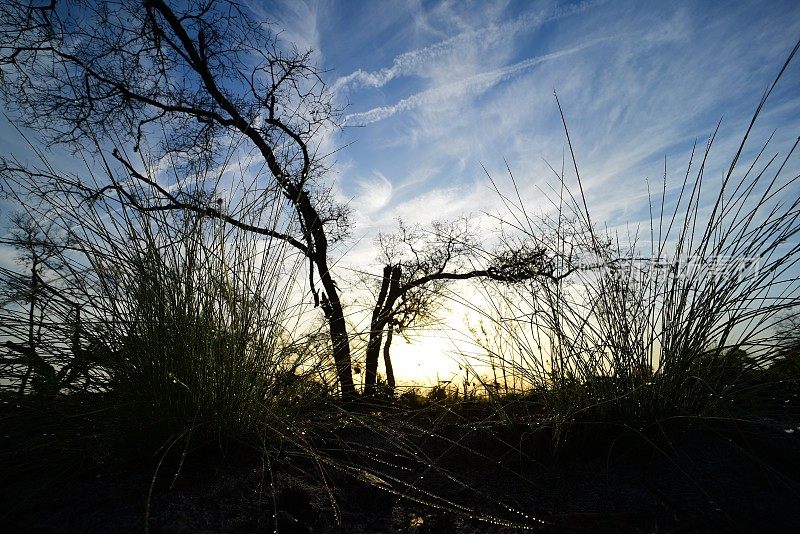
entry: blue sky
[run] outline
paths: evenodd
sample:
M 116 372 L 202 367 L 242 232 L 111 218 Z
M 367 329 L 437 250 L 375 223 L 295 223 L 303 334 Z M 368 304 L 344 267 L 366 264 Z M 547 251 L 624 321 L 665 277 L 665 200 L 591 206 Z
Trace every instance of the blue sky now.
M 397 216 L 414 223 L 498 210 L 501 202 L 491 190 L 482 165 L 503 184 L 508 161 L 530 206 L 546 206 L 540 191 L 553 181 L 545 159 L 558 167 L 566 144 L 553 92 L 557 91 L 565 112 L 593 219 L 615 225 L 645 220 L 647 180 L 659 181 L 666 156 L 671 186 L 682 178 L 692 141 L 706 139 L 720 119 L 724 120 L 710 168 L 722 169 L 731 157 L 761 96 L 800 35 L 800 4 L 796 1 L 528 1 L 440 1 L 250 0 L 253 11 L 275 22 L 285 42 L 313 50 L 338 103 L 343 107 L 343 130 L 327 132 L 321 152 L 337 151 L 331 177 L 337 195 L 354 209 L 354 240 L 343 245 L 352 263 L 363 265 L 375 256 L 373 238 L 378 231 L 391 229 Z M 797 60 L 787 73 L 759 123 L 752 147 L 776 129 L 774 148 L 784 152 L 797 135 L 800 112 L 800 66 Z M 0 136 L 4 151 L 25 156 L 26 148 L 17 134 L 4 121 Z M 65 167 L 74 167 L 68 156 L 62 157 Z
M 567 118 L 594 219 L 615 224 L 643 220 L 646 208 L 646 179 L 660 181 L 665 156 L 672 181 L 682 177 L 693 139 L 705 140 L 720 119 L 724 120 L 716 151 L 720 167 L 731 156 L 761 96 L 800 35 L 800 7 L 795 1 L 729 2 L 594 1 L 578 2 L 496 2 L 342 1 L 298 2 L 291 0 L 268 12 L 285 30 L 285 40 L 314 49 L 340 104 L 345 106 L 343 131 L 328 134 L 326 148 L 349 147 L 336 154 L 336 190 L 356 210 L 356 238 L 365 238 L 352 257 L 368 258 L 374 232 L 391 227 L 396 216 L 418 223 L 497 208 L 481 164 L 495 177 L 503 177 L 507 160 L 532 205 L 543 202 L 537 187 L 552 179 L 544 160 L 560 164 L 565 141 L 553 93 L 558 93 Z M 784 149 L 796 136 L 800 108 L 800 65 L 792 66 L 762 119 L 756 140 L 777 128 L 775 147 Z
M 269 12 L 285 30 L 284 38 L 315 51 L 339 103 L 345 107 L 343 131 L 330 133 L 324 144 L 329 150 L 352 144 L 337 154 L 333 177 L 338 194 L 354 208 L 356 227 L 342 266 L 366 267 L 375 256 L 374 237 L 378 231 L 391 230 L 397 217 L 423 225 L 433 219 L 503 211 L 481 166 L 507 186 L 506 160 L 514 173 L 528 207 L 547 206 L 541 191 L 554 181 L 545 159 L 559 168 L 566 143 L 553 92 L 557 92 L 567 118 L 593 222 L 614 228 L 647 223 L 647 179 L 659 191 L 666 157 L 669 192 L 680 186 L 694 140 L 702 147 L 720 119 L 723 123 L 707 170 L 712 183 L 719 183 L 758 103 L 800 35 L 800 5 L 795 1 L 665 2 L 661 1 L 511 2 L 402 1 L 366 2 L 327 1 L 302 3 L 291 0 Z M 757 125 L 749 154 L 775 130 L 773 150 L 785 154 L 800 132 L 800 64 L 791 66 Z M 454 348 L 449 335 L 430 334 L 413 347 L 398 343 L 393 351 L 398 374 L 435 380 L 457 374 L 457 364 L 443 357 L 435 363 L 426 355 Z M 455 306 L 448 323 L 463 330 L 464 311 Z M 796 186 L 786 194 L 800 194 Z M 797 158 L 791 165 L 797 175 Z

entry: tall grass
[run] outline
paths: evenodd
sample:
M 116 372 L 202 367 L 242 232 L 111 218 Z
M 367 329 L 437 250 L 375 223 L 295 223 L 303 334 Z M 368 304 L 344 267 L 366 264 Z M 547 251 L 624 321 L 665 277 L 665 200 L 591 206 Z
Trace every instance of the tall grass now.
M 610 420 L 634 424 L 674 417 L 728 414 L 734 394 L 755 393 L 754 377 L 779 358 L 774 331 L 784 311 L 798 304 L 800 205 L 794 143 L 783 156 L 769 154 L 771 137 L 752 153 L 747 142 L 765 104 L 786 66 L 762 99 L 741 142 L 718 181 L 706 174 L 716 157 L 716 129 L 702 150 L 695 145 L 682 182 L 672 195 L 665 170 L 660 194 L 649 194 L 649 224 L 627 232 L 627 238 L 592 219 L 565 119 L 564 124 L 579 191 L 570 191 L 564 167 L 557 175 L 555 210 L 541 217 L 528 210 L 519 193 L 501 196 L 509 214 L 502 222 L 522 243 L 547 249 L 557 273 L 570 275 L 557 279 L 538 280 L 486 293 L 496 312 L 485 317 L 505 350 L 495 351 L 485 343 L 491 365 L 502 365 L 506 372 L 522 379 L 543 398 L 548 413 L 557 421 Z
M 116 410 L 118 424 L 127 431 L 179 435 L 187 431 L 230 438 L 265 429 L 326 394 L 327 359 L 312 351 L 305 331 L 298 327 L 304 309 L 295 302 L 302 260 L 280 239 L 270 239 L 223 224 L 218 218 L 174 209 L 159 209 L 158 194 L 146 182 L 121 179 L 110 170 L 103 176 L 76 177 L 54 172 L 42 155 L 43 167 L 34 171 L 7 163 L 3 178 L 35 220 L 51 223 L 70 235 L 71 246 L 61 251 L 61 259 L 68 269 L 47 284 L 53 291 L 81 305 L 81 325 L 56 316 L 43 327 L 68 331 L 78 327 L 82 355 L 91 360 L 94 372 L 99 378 L 94 388 L 107 392 Z M 204 176 L 179 187 L 176 195 L 191 195 L 221 210 L 254 205 L 251 196 L 262 195 L 262 208 L 240 212 L 246 221 L 263 227 L 287 229 L 279 202 L 272 202 L 264 191 L 246 191 L 227 206 L 217 199 L 214 177 Z M 37 348 L 44 358 L 52 359 L 53 346 L 45 344 Z
M 157 237 L 149 235 L 138 248 L 120 289 L 127 299 L 118 319 L 128 326 L 114 354 L 110 368 L 111 390 L 126 402 L 126 417 L 134 416 L 145 422 L 158 422 L 174 429 L 187 425 L 202 425 L 231 436 L 255 429 L 271 409 L 270 404 L 281 391 L 280 380 L 303 362 L 291 360 L 283 327 L 289 296 L 281 276 L 259 262 L 251 244 L 224 240 L 224 236 L 213 236 L 205 243 L 201 224 L 190 221 L 182 242 L 169 244 L 169 248 L 160 248 Z M 266 257 L 275 252 L 263 251 Z

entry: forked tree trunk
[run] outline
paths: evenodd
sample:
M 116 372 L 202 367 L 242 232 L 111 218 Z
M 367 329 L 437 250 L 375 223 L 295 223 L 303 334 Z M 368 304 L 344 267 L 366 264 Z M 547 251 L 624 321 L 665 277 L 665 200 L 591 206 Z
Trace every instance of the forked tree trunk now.
M 381 288 L 373 312 L 370 327 L 369 338 L 366 353 L 364 395 L 374 395 L 377 378 L 377 368 L 381 353 L 381 347 L 383 339 L 383 332 L 391 320 L 394 304 L 400 295 L 400 280 L 402 271 L 400 266 L 384 266 Z

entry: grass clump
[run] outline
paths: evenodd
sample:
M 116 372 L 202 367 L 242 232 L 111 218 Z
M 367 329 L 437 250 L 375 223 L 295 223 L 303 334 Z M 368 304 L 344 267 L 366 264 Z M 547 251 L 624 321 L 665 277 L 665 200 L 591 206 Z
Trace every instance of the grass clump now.
M 248 436 L 260 443 L 265 432 L 292 426 L 285 422 L 310 405 L 324 401 L 331 391 L 326 359 L 315 346 L 317 337 L 302 326 L 303 309 L 292 302 L 301 258 L 288 252 L 286 243 L 232 228 L 201 213 L 185 213 L 180 210 L 149 210 L 130 198 L 148 198 L 147 183 L 139 183 L 129 195 L 88 196 L 87 191 L 100 189 L 102 180 L 90 174 L 89 182 L 48 172 L 46 164 L 42 173 L 8 170 L 3 178 L 12 185 L 32 221 L 42 221 L 68 235 L 69 247 L 50 247 L 62 268 L 39 285 L 41 295 L 31 305 L 35 313 L 21 307 L 7 309 L 18 325 L 12 334 L 29 330 L 43 332 L 32 344 L 39 359 L 51 362 L 84 360 L 89 370 L 82 390 L 103 394 L 104 413 L 111 416 L 117 433 L 156 441 L 191 433 L 196 437 L 235 440 Z M 252 223 L 267 227 L 288 224 L 279 212 L 254 213 Z M 199 188 L 205 178 L 197 177 L 197 183 L 180 194 L 214 196 Z M 55 389 L 48 399 L 75 393 L 75 387 Z M 9 372 L 21 377 L 25 363 L 21 360 Z M 28 390 L 39 382 L 30 380 Z
M 273 317 L 275 310 L 270 302 L 258 302 L 259 298 L 232 285 L 223 258 L 215 257 L 210 250 L 198 250 L 198 244 L 189 237 L 185 253 L 167 258 L 158 255 L 152 248 L 140 257 L 125 290 L 132 297 L 125 312 L 124 323 L 129 325 L 110 366 L 111 389 L 119 400 L 122 417 L 131 424 L 160 426 L 172 433 L 192 429 L 218 435 L 238 436 L 256 430 L 264 421 L 264 414 L 275 408 L 269 404 L 279 386 L 276 382 L 279 369 L 285 364 L 278 317 Z
M 679 187 L 668 187 L 666 166 L 660 195 L 649 194 L 649 219 L 642 228 L 599 229 L 590 213 L 577 163 L 573 165 L 579 191 L 574 194 L 567 185 L 567 171 L 553 171 L 557 178 L 555 209 L 545 216 L 536 216 L 527 209 L 511 175 L 516 196 L 500 194 L 510 214 L 501 221 L 518 244 L 546 250 L 559 277 L 508 286 L 499 291 L 487 287 L 486 295 L 496 312 L 484 316 L 497 338 L 489 343 L 485 335 L 479 342 L 488 356 L 486 363 L 519 380 L 544 403 L 544 417 L 559 424 L 610 422 L 638 428 L 673 418 L 757 418 L 760 396 L 767 396 L 772 383 L 767 369 L 788 358 L 774 335 L 787 311 L 798 305 L 798 278 L 800 207 L 796 176 L 788 169 L 798 144 L 794 143 L 784 155 L 768 157 L 769 140 L 753 152 L 747 145 L 757 119 L 783 70 L 761 101 L 741 142 L 717 181 L 710 178 L 716 130 L 698 156 L 696 143 Z M 565 120 L 563 120 L 573 162 L 575 158 Z

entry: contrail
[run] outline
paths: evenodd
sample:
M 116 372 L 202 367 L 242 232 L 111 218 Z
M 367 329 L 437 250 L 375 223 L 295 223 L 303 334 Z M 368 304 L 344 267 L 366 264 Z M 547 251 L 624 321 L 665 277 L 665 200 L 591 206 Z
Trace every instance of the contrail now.
M 484 73 L 479 74 L 448 84 L 423 91 L 402 100 L 393 105 L 377 107 L 364 112 L 347 115 L 344 119 L 344 125 L 351 126 L 361 126 L 383 120 L 403 111 L 411 110 L 422 105 L 434 104 L 458 96 L 470 94 L 480 94 L 501 82 L 506 80 L 539 64 L 579 52 L 602 42 L 614 40 L 617 36 L 608 36 L 589 41 L 571 48 L 527 59 L 505 67 Z
M 494 24 L 481 29 L 465 32 L 430 46 L 403 53 L 394 59 L 392 66 L 375 71 L 365 71 L 360 69 L 346 76 L 338 78 L 332 85 L 332 92 L 338 92 L 347 88 L 369 87 L 374 88 L 382 87 L 396 77 L 413 74 L 422 66 L 427 65 L 444 56 L 476 43 L 486 46 L 490 46 L 501 40 L 506 40 L 523 31 L 533 31 L 552 21 L 590 9 L 603 2 L 599 1 L 586 1 L 577 5 L 549 14 L 542 13 L 528 14 L 506 23 L 498 25 Z

